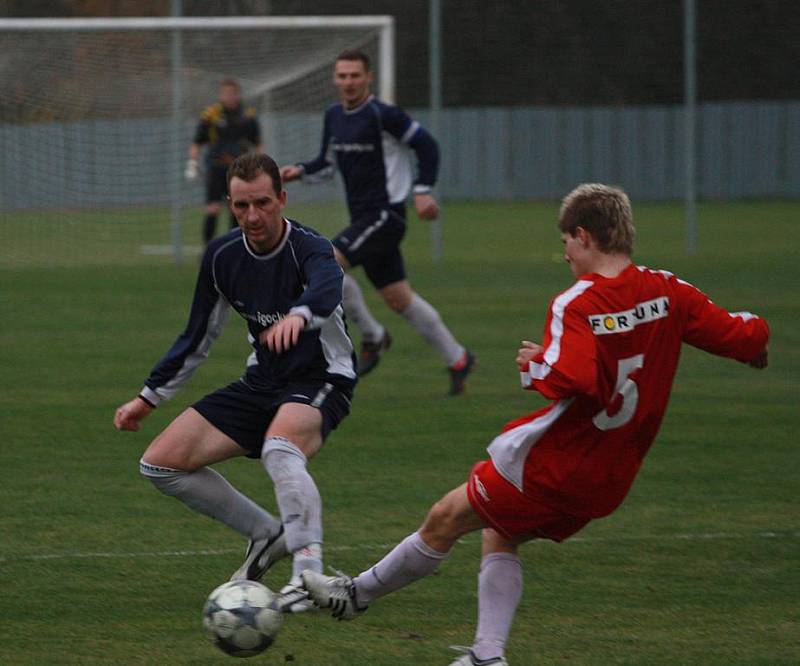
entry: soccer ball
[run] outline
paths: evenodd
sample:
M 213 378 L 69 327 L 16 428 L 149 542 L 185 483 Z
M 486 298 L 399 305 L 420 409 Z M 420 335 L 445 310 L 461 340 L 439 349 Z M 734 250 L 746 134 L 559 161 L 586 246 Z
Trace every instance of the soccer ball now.
M 217 647 L 229 655 L 240 657 L 249 657 L 259 654 L 273 643 L 282 625 L 282 614 L 276 607 L 277 596 L 266 587 L 258 582 L 247 580 L 237 580 L 225 583 L 216 588 L 208 597 L 203 610 L 203 624 L 207 634 Z

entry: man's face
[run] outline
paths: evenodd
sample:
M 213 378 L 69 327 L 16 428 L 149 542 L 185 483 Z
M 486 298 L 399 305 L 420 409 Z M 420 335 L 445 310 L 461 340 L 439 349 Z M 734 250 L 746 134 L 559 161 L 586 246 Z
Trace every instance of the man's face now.
M 279 193 L 275 192 L 271 176 L 261 172 L 254 180 L 249 182 L 236 177 L 232 178 L 229 186 L 230 194 L 230 206 L 239 226 L 244 233 L 251 247 L 258 253 L 266 253 L 272 250 L 280 241 L 284 232 L 283 211 L 286 201 L 286 193 L 284 189 Z
M 240 92 L 237 86 L 229 85 L 223 85 L 220 89 L 219 98 L 224 107 L 229 110 L 235 110 L 240 104 Z
M 372 73 L 366 70 L 365 64 L 360 60 L 338 60 L 335 65 L 334 76 L 334 82 L 339 92 L 340 98 L 345 107 L 352 108 L 361 104 L 370 94 L 369 88 L 372 81 Z

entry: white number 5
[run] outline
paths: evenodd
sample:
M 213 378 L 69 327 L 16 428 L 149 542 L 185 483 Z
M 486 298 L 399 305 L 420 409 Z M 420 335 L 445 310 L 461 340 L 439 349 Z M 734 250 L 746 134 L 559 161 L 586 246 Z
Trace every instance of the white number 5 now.
M 618 361 L 617 378 L 614 395 L 612 401 L 616 398 L 617 393 L 622 397 L 622 403 L 617 413 L 610 417 L 605 409 L 594 416 L 593 423 L 600 430 L 609 430 L 623 426 L 631 420 L 636 410 L 639 396 L 637 386 L 634 380 L 630 379 L 629 375 L 637 369 L 642 368 L 644 363 L 644 354 L 639 354 Z

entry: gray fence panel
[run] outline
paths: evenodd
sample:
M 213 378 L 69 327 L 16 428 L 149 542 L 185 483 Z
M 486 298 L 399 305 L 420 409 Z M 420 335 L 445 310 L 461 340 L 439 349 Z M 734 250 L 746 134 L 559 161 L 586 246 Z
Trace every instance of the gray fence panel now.
M 727 190 L 729 179 L 724 170 L 729 161 L 727 155 L 729 148 L 726 139 L 729 133 L 723 107 L 717 104 L 705 106 L 699 117 L 699 132 L 698 161 L 703 167 L 699 170 L 698 183 L 698 189 L 706 196 L 712 198 L 722 198 L 728 196 Z
M 531 197 L 530 192 L 535 192 L 542 196 L 547 196 L 547 192 L 553 191 L 557 176 L 554 167 L 558 150 L 557 117 L 547 110 L 543 109 L 517 108 L 511 111 L 508 116 L 509 127 L 506 132 L 511 158 L 506 167 L 504 178 L 511 185 L 509 196 L 517 199 Z
M 682 199 L 684 190 L 683 108 L 676 106 L 627 108 L 463 108 L 442 110 L 438 134 L 442 163 L 438 194 L 449 199 L 511 198 L 523 200 L 559 198 L 577 184 L 588 180 L 622 184 L 636 199 Z M 170 199 L 169 177 L 175 149 L 183 160 L 194 129 L 194 121 L 187 121 L 182 129 L 184 140 L 176 149 L 168 119 L 140 119 L 21 125 L 0 124 L 0 205 L 3 209 L 117 205 L 165 205 Z M 800 197 L 800 102 L 741 102 L 700 105 L 698 116 L 698 194 L 703 198 Z M 322 113 L 262 115 L 266 150 L 282 164 L 313 158 L 319 150 Z M 290 201 L 342 201 L 342 184 L 336 179 L 315 188 L 291 184 Z M 182 202 L 196 204 L 202 201 L 202 186 L 197 183 L 182 186 Z M 427 112 L 411 110 L 425 124 Z
M 586 150 L 587 138 L 587 115 L 585 111 L 574 109 L 567 109 L 563 112 L 562 129 L 562 143 L 563 149 L 562 153 L 564 157 L 560 162 L 560 170 L 563 174 L 563 182 L 568 185 L 563 190 L 569 190 L 571 186 L 589 180 L 589 174 L 591 170 L 590 153 Z
M 800 104 L 786 107 L 785 130 L 786 141 L 785 158 L 785 177 L 782 195 L 796 197 L 800 192 Z

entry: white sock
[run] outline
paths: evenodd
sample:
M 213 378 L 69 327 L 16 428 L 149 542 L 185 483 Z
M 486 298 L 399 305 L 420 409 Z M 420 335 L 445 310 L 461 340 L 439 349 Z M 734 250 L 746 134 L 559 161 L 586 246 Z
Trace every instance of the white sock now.
M 293 553 L 310 544 L 322 542 L 321 498 L 316 484 L 306 469 L 307 459 L 300 449 L 290 441 L 282 437 L 269 437 L 265 441 L 262 451 L 262 461 L 275 486 L 275 493 L 285 531 L 287 549 Z
M 488 659 L 503 656 L 505 647 L 516 610 L 522 594 L 522 567 L 519 557 L 513 553 L 497 552 L 486 555 L 482 560 L 478 581 L 478 625 L 472 650 L 478 659 Z
M 448 367 L 455 365 L 463 356 L 465 350 L 463 346 L 459 344 L 442 320 L 437 310 L 430 304 L 414 292 L 410 304 L 400 313 L 409 323 L 440 355 Z
M 140 462 L 140 473 L 146 477 L 164 494 L 175 497 L 192 509 L 221 522 L 248 538 L 257 538 L 276 533 L 280 528 L 280 521 L 235 488 L 221 475 L 214 470 L 206 467 L 191 473 L 179 470 L 152 465 L 143 459 Z
M 416 531 L 407 537 L 380 561 L 371 568 L 357 576 L 354 581 L 357 601 L 362 604 L 369 604 L 374 600 L 432 573 L 449 554 L 436 551 L 426 544 Z
M 321 544 L 317 543 L 313 543 L 301 548 L 293 553 L 292 582 L 300 582 L 300 574 L 304 571 L 309 569 L 322 574 L 323 569 Z
M 343 282 L 343 305 L 347 318 L 354 323 L 364 341 L 376 342 L 383 337 L 385 329 L 373 316 L 366 303 L 361 288 L 355 279 L 346 273 Z

